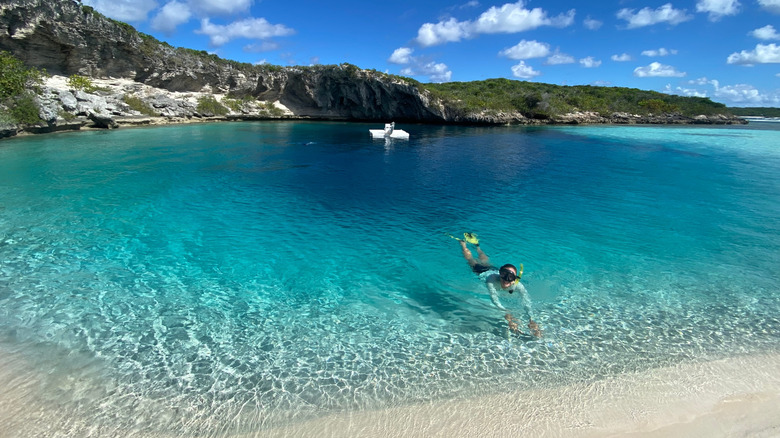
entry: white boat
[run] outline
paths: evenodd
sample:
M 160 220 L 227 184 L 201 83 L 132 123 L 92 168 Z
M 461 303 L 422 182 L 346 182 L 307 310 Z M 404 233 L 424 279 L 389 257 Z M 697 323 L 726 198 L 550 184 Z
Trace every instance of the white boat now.
M 370 129 L 369 131 L 373 139 L 385 138 L 402 139 L 409 140 L 409 133 L 403 130 L 395 129 L 395 122 L 385 124 L 384 129 Z

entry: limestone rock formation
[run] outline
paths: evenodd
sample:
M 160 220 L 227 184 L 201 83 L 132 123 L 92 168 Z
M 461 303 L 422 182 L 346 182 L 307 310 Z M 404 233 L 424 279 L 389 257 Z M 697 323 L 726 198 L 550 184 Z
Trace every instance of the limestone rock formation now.
M 398 120 L 445 121 L 441 114 L 426 105 L 427 99 L 414 85 L 377 72 L 362 70 L 352 65 L 300 67 L 255 66 L 226 61 L 202 52 L 172 47 L 136 31 L 128 25 L 111 20 L 72 0 L 16 0 L 0 6 L 0 49 L 10 51 L 26 64 L 57 75 L 68 76 L 75 74 L 96 78 L 127 78 L 139 83 L 173 92 L 200 92 L 208 89 L 216 93 L 229 93 L 240 96 L 251 96 L 264 101 L 279 101 L 298 116 L 360 120 Z

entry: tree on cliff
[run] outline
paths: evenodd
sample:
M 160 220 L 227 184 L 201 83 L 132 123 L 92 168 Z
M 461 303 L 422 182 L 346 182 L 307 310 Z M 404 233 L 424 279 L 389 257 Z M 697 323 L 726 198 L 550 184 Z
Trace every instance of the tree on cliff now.
M 38 106 L 35 102 L 34 93 L 42 83 L 43 73 L 36 69 L 26 67 L 23 63 L 8 52 L 0 51 L 0 123 L 14 123 L 33 124 L 40 121 Z

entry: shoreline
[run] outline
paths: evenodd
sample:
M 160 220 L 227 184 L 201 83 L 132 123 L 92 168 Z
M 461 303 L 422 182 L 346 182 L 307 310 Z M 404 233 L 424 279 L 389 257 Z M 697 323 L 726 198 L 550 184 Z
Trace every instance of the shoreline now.
M 780 353 L 754 356 L 744 356 L 699 363 L 685 363 L 670 367 L 617 376 L 597 381 L 460 399 L 454 399 L 368 411 L 338 413 L 286 425 L 260 428 L 262 422 L 254 422 L 259 428 L 250 432 L 233 432 L 229 421 L 207 434 L 217 436 L 220 430 L 225 436 L 252 437 L 445 437 L 492 436 L 497 437 L 532 436 L 584 438 L 620 437 L 647 438 L 705 436 L 709 438 L 749 437 L 773 437 L 780 435 Z M 74 418 L 60 409 L 54 409 L 52 394 L 43 392 L 44 385 L 18 353 L 11 353 L 0 360 L 0 377 L 5 383 L 0 390 L 0 420 L 7 436 L 24 437 L 40 436 L 44 431 L 53 436 L 101 436 L 108 431 L 115 436 L 152 437 L 186 436 L 170 431 L 155 433 L 120 428 L 121 412 L 109 413 L 117 425 L 106 424 L 105 417 L 97 424 L 89 418 Z M 61 376 L 68 381 L 79 380 L 79 376 Z M 170 416 L 169 407 L 158 413 L 162 416 Z
M 780 354 L 740 357 L 700 363 L 691 363 L 619 376 L 590 383 L 579 383 L 557 388 L 531 390 L 459 400 L 453 400 L 367 412 L 339 414 L 242 436 L 255 437 L 325 436 L 334 438 L 355 436 L 368 437 L 458 437 L 487 436 L 498 437 L 535 436 L 577 438 L 626 437 L 639 438 L 688 437 L 774 437 L 780 434 Z
M 714 115 L 684 116 L 678 113 L 666 113 L 642 115 L 616 112 L 610 115 L 584 111 L 551 115 L 545 119 L 530 118 L 518 113 L 492 113 L 483 111 L 475 117 L 448 120 L 444 118 L 439 120 L 398 117 L 392 120 L 352 117 L 325 108 L 309 107 L 291 108 L 281 102 L 279 96 L 273 99 L 240 101 L 230 97 L 226 91 L 204 87 L 201 91 L 183 92 L 158 88 L 126 78 L 88 78 L 93 89 L 76 89 L 65 76 L 53 75 L 45 78 L 41 94 L 37 98 L 41 122 L 34 125 L 0 124 L 0 139 L 26 135 L 36 135 L 84 130 L 106 130 L 140 126 L 154 126 L 236 121 L 285 120 L 334 121 L 368 123 L 385 123 L 393 121 L 411 124 L 417 123 L 464 126 L 555 126 L 578 125 L 719 125 L 748 124 L 747 120 L 736 116 Z M 135 99 L 134 107 L 129 104 L 127 98 Z M 205 106 L 204 101 L 212 102 Z M 215 107 L 221 107 L 222 113 Z
M 0 130 L 0 142 L 6 139 L 64 133 L 119 130 L 142 127 L 155 127 L 197 124 L 254 122 L 258 121 L 275 122 L 298 122 L 302 121 L 319 122 L 376 123 L 379 121 L 365 120 L 353 120 L 342 118 L 330 118 L 288 115 L 276 117 L 249 115 L 240 116 L 234 115 L 227 116 L 170 118 L 161 116 L 131 116 L 114 118 L 115 127 L 107 128 L 96 126 L 88 118 L 81 118 L 77 121 L 51 126 L 30 126 L 22 128 L 13 132 Z M 405 121 L 404 124 L 420 124 L 442 126 L 484 127 L 521 126 L 722 126 L 730 124 L 714 123 L 642 123 L 586 122 L 568 123 L 551 121 L 542 123 L 526 124 L 486 124 L 464 123 L 440 123 L 436 124 L 422 121 L 413 122 Z

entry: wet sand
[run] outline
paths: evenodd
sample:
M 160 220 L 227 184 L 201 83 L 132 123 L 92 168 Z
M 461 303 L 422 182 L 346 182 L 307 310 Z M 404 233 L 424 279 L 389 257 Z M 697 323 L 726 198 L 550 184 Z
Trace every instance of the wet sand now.
M 580 438 L 613 437 L 649 438 L 672 437 L 778 437 L 780 431 L 780 354 L 732 358 L 710 362 L 687 364 L 614 377 L 609 379 L 560 387 L 400 407 L 381 410 L 338 414 L 276 428 L 259 430 L 241 437 L 399 437 L 569 437 Z M 152 435 L 134 430 L 90 427 L 89 418 L 76 419 L 46 407 L 52 405 L 39 392 L 42 387 L 32 372 L 19 370 L 20 358 L 5 356 L 0 362 L 0 437 L 65 436 L 104 436 L 110 430 L 112 436 L 177 436 L 181 435 Z M 217 432 L 206 436 L 224 436 Z
M 279 437 L 286 436 L 351 437 L 519 437 L 568 437 L 581 438 L 614 437 L 652 438 L 659 437 L 780 437 L 780 354 L 738 358 L 652 370 L 590 383 L 549 389 L 443 402 L 377 411 L 327 417 L 250 436 Z

